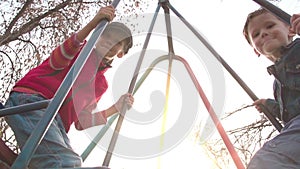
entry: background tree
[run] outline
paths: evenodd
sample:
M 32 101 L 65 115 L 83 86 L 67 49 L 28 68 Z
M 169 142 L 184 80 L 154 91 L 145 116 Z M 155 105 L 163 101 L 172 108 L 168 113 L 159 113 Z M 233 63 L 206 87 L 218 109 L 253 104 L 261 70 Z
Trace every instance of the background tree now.
M 31 69 L 35 67 L 48 57 L 53 48 L 62 42 L 73 33 L 78 30 L 94 16 L 96 12 L 100 7 L 110 4 L 111 0 L 49 0 L 45 1 L 39 0 L 7 0 L 5 1 L 0 1 L 1 10 L 0 11 L 0 52 L 0 102 L 4 103 L 7 98 L 9 93 L 15 82 Z M 274 128 L 271 124 L 264 116 L 260 116 L 257 121 L 238 127 L 229 129 L 225 126 L 228 134 L 236 148 L 243 162 L 247 164 L 254 153 L 266 140 L 274 136 L 276 132 Z M 225 147 L 222 140 L 218 137 L 214 137 L 204 144 L 209 155 L 215 160 L 218 167 L 223 169 L 228 167 L 232 160 Z M 126 5 L 121 1 L 117 9 L 117 16 L 125 17 L 131 15 L 135 15 L 147 8 L 148 4 L 153 2 L 138 0 L 126 0 Z M 0 136 L 13 150 L 18 151 L 12 133 L 2 117 L 0 119 Z M 241 111 L 234 111 L 222 119 L 222 123 L 230 120 Z M 256 111 L 255 109 L 249 108 L 248 111 Z M 272 0 L 276 2 L 281 0 Z
M 268 140 L 272 138 L 278 134 L 278 132 L 268 119 L 262 114 L 259 114 L 255 108 L 251 105 L 243 106 L 243 107 L 232 112 L 226 113 L 221 119 L 227 134 L 235 148 L 242 162 L 247 166 L 250 160 L 257 150 Z M 217 167 L 221 169 L 230 168 L 229 166 L 234 165 L 232 158 L 229 153 L 223 141 L 217 133 L 214 137 L 204 142 L 204 145 L 206 152 L 218 165 Z M 255 116 L 258 115 L 255 121 L 250 121 L 243 125 L 237 127 L 235 126 L 230 128 L 233 120 L 239 119 L 243 119 L 243 114 L 251 113 Z
M 15 82 L 25 75 L 28 71 L 41 63 L 44 59 L 48 57 L 50 53 L 57 45 L 62 43 L 65 39 L 78 30 L 90 20 L 102 6 L 106 6 L 110 4 L 112 0 L 49 0 L 45 1 L 39 0 L 9 0 L 5 1 L 0 1 L 1 8 L 0 13 L 0 83 L 0 102 L 4 103 L 7 98 L 9 93 Z M 127 0 L 125 5 L 122 1 L 117 8 L 117 17 L 124 17 L 137 14 L 143 11 L 147 6 L 146 2 L 135 0 Z M 1 127 L 0 134 L 1 138 L 7 142 L 12 148 L 17 151 L 14 138 L 3 118 L 0 118 L 0 123 Z

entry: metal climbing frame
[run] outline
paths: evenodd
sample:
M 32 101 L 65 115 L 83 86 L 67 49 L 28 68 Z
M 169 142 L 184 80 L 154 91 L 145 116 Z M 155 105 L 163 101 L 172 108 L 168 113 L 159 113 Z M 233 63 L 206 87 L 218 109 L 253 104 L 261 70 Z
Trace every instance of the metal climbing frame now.
M 209 50 L 224 67 L 232 76 L 244 90 L 254 102 L 258 97 L 251 90 L 246 84 L 222 58 L 190 24 L 171 6 L 168 0 L 160 0 L 159 3 L 163 6 L 171 9 L 186 25 Z M 182 57 L 174 55 L 171 38 L 168 39 L 170 50 L 170 57 L 166 56 L 162 56 L 154 61 L 149 67 L 148 69 L 137 83 L 133 93 L 135 93 L 140 86 L 156 64 L 161 61 L 172 58 L 180 61 L 184 64 L 194 83 L 207 108 L 210 108 L 210 105 L 206 98 L 206 97 L 193 73 L 188 64 Z M 291 16 L 279 8 L 265 0 L 252 0 L 264 8 L 265 8 L 288 24 Z M 108 122 L 108 123 L 98 134 L 91 143 L 86 149 L 81 156 L 82 156 L 84 160 L 93 149 L 103 136 L 109 127 L 117 117 L 113 116 Z M 142 62 L 151 34 L 160 6 L 158 6 L 154 15 L 153 20 L 151 24 L 144 44 L 138 65 Z M 238 158 L 238 157 L 226 135 L 222 127 L 217 125 L 219 131 L 224 141 L 227 142 L 227 146 L 231 152 L 233 159 Z M 281 131 L 282 127 L 280 123 L 276 120 L 266 108 L 262 106 L 263 112 L 277 130 Z M 113 152 L 113 148 L 115 143 L 111 143 L 109 151 L 106 156 L 106 159 L 103 164 L 108 166 L 111 156 L 111 152 Z M 116 142 L 122 120 L 121 120 L 115 130 L 115 134 L 112 139 L 113 142 Z M 136 79 L 139 68 L 136 68 L 135 74 L 129 89 L 130 93 L 133 89 L 133 82 Z M 218 122 L 218 119 L 213 111 L 209 112 L 213 119 L 214 117 L 214 123 Z M 235 164 L 241 168 L 243 167 L 239 159 L 235 161 Z M 170 27 L 168 25 L 166 29 L 170 31 Z
M 213 48 L 192 26 L 189 22 L 187 22 L 181 14 L 170 4 L 168 0 L 160 0 L 158 5 L 147 35 L 146 39 L 133 76 L 128 92 L 133 94 L 134 85 L 136 81 L 140 67 L 146 51 L 157 15 L 159 11 L 160 7 L 163 7 L 165 14 L 168 38 L 168 42 L 169 52 L 168 56 L 162 56 L 161 60 L 169 59 L 169 69 L 173 59 L 181 61 L 185 66 L 193 81 L 198 91 L 200 96 L 204 103 L 211 117 L 229 152 L 235 164 L 238 169 L 244 169 L 243 163 L 241 161 L 228 137 L 219 120 L 211 106 L 195 76 L 194 75 L 187 62 L 182 58 L 174 54 L 172 39 L 170 22 L 169 13 L 170 8 L 181 20 L 195 35 L 205 46 L 213 55 L 233 77 L 251 98 L 254 101 L 258 99 L 258 97 L 251 90 L 246 84 L 225 61 Z M 120 115 L 115 129 L 109 146 L 102 166 L 108 166 L 112 155 L 124 117 Z M 263 0 L 255 0 L 255 2 L 277 15 L 285 21 L 289 20 L 290 16 L 275 6 L 268 2 Z M 282 127 L 280 123 L 274 118 L 268 110 L 262 105 L 263 112 L 270 121 L 278 131 L 281 131 Z M 121 112 L 122 115 L 125 115 L 125 109 L 123 108 Z M 147 75 L 146 75 L 141 78 L 142 82 Z M 145 73 L 149 73 L 152 68 Z
M 243 163 L 241 161 L 239 157 L 219 120 L 201 87 L 196 78 L 188 64 L 183 58 L 178 56 L 174 54 L 171 25 L 169 8 L 183 21 L 202 42 L 204 40 L 186 20 L 172 7 L 168 0 L 160 0 L 157 7 L 155 14 L 152 21 L 143 47 L 142 52 L 139 58 L 138 63 L 133 76 L 128 92 L 133 94 L 134 85 L 136 81 L 141 64 L 145 55 L 145 52 L 149 42 L 150 38 L 160 7 L 164 8 L 166 26 L 169 51 L 169 54 L 160 58 L 158 58 L 154 64 L 149 68 L 141 79 L 144 80 L 150 72 L 155 64 L 163 60 L 169 60 L 169 73 L 170 71 L 172 62 L 174 59 L 178 60 L 183 63 L 187 70 L 192 80 L 212 119 L 228 150 L 232 158 L 238 169 L 244 169 Z M 117 140 L 122 123 L 124 118 L 125 111 L 123 108 L 122 110 L 117 123 L 109 146 L 102 166 L 108 166 Z M 209 47 L 205 41 L 206 46 L 212 50 L 212 47 Z M 215 51 L 212 52 L 216 53 Z
M 188 63 L 181 57 L 174 54 L 171 32 L 171 26 L 169 15 L 169 9 L 171 9 L 181 20 L 209 50 L 234 78 L 251 98 L 251 99 L 256 100 L 258 99 L 250 89 L 210 45 L 179 13 L 169 2 L 168 0 L 159 0 L 155 13 L 140 56 L 132 79 L 128 91 L 130 93 L 135 93 L 157 63 L 168 59 L 172 64 L 172 60 L 177 60 L 183 63 L 193 82 L 212 119 L 228 150 L 234 162 L 238 169 L 245 169 L 219 120 L 211 106 L 206 96 Z M 24 147 L 11 165 L 11 169 L 26 168 L 39 143 L 42 139 L 57 113 L 62 103 L 77 77 L 81 70 L 98 38 L 101 36 L 103 28 L 107 26 L 107 21 L 102 21 L 97 27 L 90 38 L 64 80 L 52 100 L 49 100 L 0 110 L 0 117 L 36 109 L 47 108 L 46 111 L 45 116 L 37 125 L 37 126 L 27 141 Z M 169 54 L 158 58 L 153 62 L 138 82 L 136 83 L 141 64 L 143 60 L 150 38 L 153 27 L 159 11 L 160 7 L 164 8 L 168 37 Z M 103 169 L 108 168 L 109 164 L 119 133 L 126 111 L 125 107 L 123 105 L 121 112 L 122 116 L 115 115 L 110 118 L 107 124 L 102 129 L 86 149 L 81 156 L 85 160 L 86 158 L 105 133 L 109 127 L 118 116 L 118 121 L 105 157 L 102 167 L 91 167 L 94 169 Z M 264 0 L 253 0 L 257 3 L 279 17 L 286 22 L 289 23 L 290 16 L 272 4 Z M 280 123 L 264 108 L 264 113 L 278 131 L 280 131 L 282 127 Z M 119 0 L 115 0 L 111 3 L 115 8 L 118 4 Z M 169 70 L 171 67 L 169 64 Z

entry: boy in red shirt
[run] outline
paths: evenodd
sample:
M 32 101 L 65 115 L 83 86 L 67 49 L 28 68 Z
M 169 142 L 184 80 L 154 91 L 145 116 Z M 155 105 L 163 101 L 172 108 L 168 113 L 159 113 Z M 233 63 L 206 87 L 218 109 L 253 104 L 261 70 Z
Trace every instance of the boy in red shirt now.
M 104 74 L 111 64 L 115 57 L 122 58 L 132 46 L 132 40 L 131 31 L 123 23 L 113 22 L 107 25 L 100 38 L 96 44 L 83 68 L 63 103 L 56 117 L 47 132 L 44 138 L 38 147 L 29 164 L 29 168 L 56 168 L 77 167 L 81 166 L 82 161 L 80 156 L 74 152 L 70 145 L 67 133 L 69 131 L 71 124 L 75 124 L 76 129 L 81 130 L 97 125 L 105 124 L 108 117 L 120 111 L 124 100 L 127 108 L 131 107 L 134 100 L 132 95 L 128 93 L 123 95 L 116 103 L 107 109 L 99 112 L 91 113 L 96 108 L 97 103 L 108 88 L 108 84 Z M 106 19 L 110 21 L 115 17 L 115 9 L 111 5 L 100 9 L 96 16 L 84 27 L 81 30 L 74 34 L 52 52 L 49 58 L 45 60 L 42 64 L 28 72 L 13 88 L 9 98 L 6 103 L 6 107 L 10 107 L 52 98 L 77 58 L 85 43 L 85 39 L 101 20 Z M 28 138 L 38 122 L 44 115 L 45 109 L 6 116 L 6 120 L 14 132 L 19 146 L 22 149 Z

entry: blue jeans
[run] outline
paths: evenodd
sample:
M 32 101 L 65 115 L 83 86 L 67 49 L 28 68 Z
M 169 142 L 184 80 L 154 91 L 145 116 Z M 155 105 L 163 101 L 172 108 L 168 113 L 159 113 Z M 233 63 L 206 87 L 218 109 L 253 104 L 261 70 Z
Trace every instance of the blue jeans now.
M 70 145 L 70 142 L 60 117 L 59 113 L 55 118 L 31 159 L 29 165 L 29 169 L 53 168 L 76 167 L 80 167 L 82 163 L 81 157 L 76 153 L 74 151 Z M 19 114 L 6 116 L 5 118 L 7 122 L 12 129 L 15 135 L 17 142 L 21 149 L 24 145 L 39 121 L 43 117 L 45 113 L 45 109 L 44 109 L 25 112 Z M 44 98 L 39 95 L 21 93 L 17 92 L 12 92 L 10 96 L 5 105 L 5 107 L 10 107 L 44 100 Z
M 300 169 L 300 114 L 293 119 L 285 125 L 280 134 L 275 137 L 271 140 L 265 143 L 261 149 L 257 151 L 257 152 L 253 157 L 248 165 L 248 169 Z

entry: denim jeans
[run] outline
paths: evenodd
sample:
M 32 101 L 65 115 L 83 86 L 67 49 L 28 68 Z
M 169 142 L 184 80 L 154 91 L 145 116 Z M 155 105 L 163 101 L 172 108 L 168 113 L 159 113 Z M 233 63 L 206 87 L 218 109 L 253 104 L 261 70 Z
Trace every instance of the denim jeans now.
M 271 140 L 265 143 L 261 149 L 257 151 L 251 160 L 248 166 L 248 169 L 300 169 L 300 114 L 293 119 L 285 125 L 280 134 L 275 137 Z
M 29 166 L 30 169 L 53 168 L 76 167 L 80 167 L 82 162 L 81 158 L 71 147 L 69 139 L 65 130 L 59 114 L 58 113 L 53 122 L 49 128 L 43 139 L 37 148 L 35 152 L 30 161 Z M 45 109 L 24 112 L 19 114 L 5 116 L 7 122 L 12 129 L 15 135 L 17 142 L 21 149 L 24 145 L 39 121 L 43 117 L 45 113 Z M 44 100 L 44 98 L 39 95 L 22 93 L 16 92 L 12 92 L 10 96 L 5 105 L 5 107 L 10 107 Z

